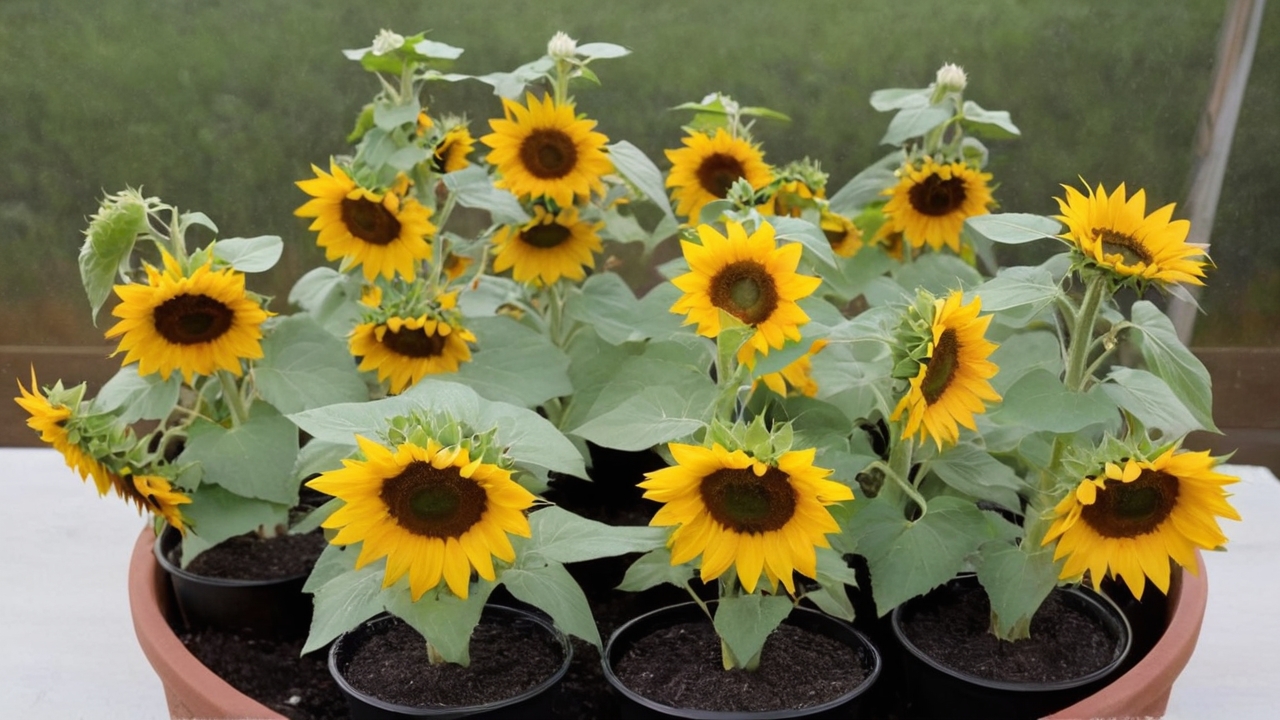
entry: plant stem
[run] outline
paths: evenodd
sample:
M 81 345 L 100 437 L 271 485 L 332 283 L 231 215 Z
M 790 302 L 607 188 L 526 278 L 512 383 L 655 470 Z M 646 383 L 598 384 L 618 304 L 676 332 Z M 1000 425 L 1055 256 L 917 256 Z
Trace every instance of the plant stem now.
M 222 391 L 223 396 L 230 411 L 233 427 L 237 427 L 248 421 L 249 417 L 248 409 L 245 405 L 238 386 L 232 375 L 227 370 L 218 370 L 217 375 Z
M 1085 294 L 1071 330 L 1065 373 L 1065 382 L 1067 389 L 1076 392 L 1082 391 L 1088 379 L 1088 354 L 1107 281 L 1104 275 L 1097 273 L 1089 279 Z
M 721 332 L 716 339 L 717 352 L 716 369 L 719 392 L 714 407 L 714 417 L 731 424 L 735 421 L 737 412 L 737 396 L 745 374 L 746 367 L 738 364 L 736 359 L 737 347 L 732 347 L 725 332 Z

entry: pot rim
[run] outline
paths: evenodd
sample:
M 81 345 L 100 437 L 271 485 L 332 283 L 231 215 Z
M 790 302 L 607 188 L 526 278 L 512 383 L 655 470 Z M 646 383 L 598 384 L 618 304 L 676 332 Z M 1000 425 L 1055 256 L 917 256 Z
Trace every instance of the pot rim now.
M 637 693 L 626 686 L 614 672 L 611 660 L 615 643 L 628 631 L 635 626 L 661 614 L 683 611 L 697 607 L 697 603 L 690 601 L 656 609 L 635 617 L 617 628 L 610 636 L 600 656 L 604 675 L 609 685 L 629 699 L 647 708 L 663 713 L 693 720 L 722 720 L 739 719 L 745 716 L 742 711 L 719 711 L 675 707 L 663 704 Z M 775 720 L 819 714 L 839 707 L 851 701 L 869 690 L 880 676 L 883 666 L 883 659 L 878 649 L 866 635 L 846 621 L 807 607 L 793 607 L 792 612 L 783 622 L 787 622 L 795 613 L 806 613 L 821 620 L 838 624 L 853 634 L 868 653 L 872 666 L 863 682 L 844 694 L 820 704 L 800 709 L 786 709 L 752 712 L 748 715 L 754 720 Z M 716 604 L 717 600 L 706 601 L 708 606 Z
M 1055 586 L 1055 589 L 1075 596 L 1103 613 L 1111 615 L 1121 633 L 1115 654 L 1111 661 L 1102 667 L 1078 678 L 1047 682 L 1022 682 L 998 680 L 971 674 L 946 665 L 926 653 L 913 643 L 902 629 L 902 614 L 906 605 L 925 596 L 918 596 L 895 607 L 891 614 L 891 625 L 896 640 L 914 657 L 935 670 L 961 681 L 987 688 L 1017 693 L 1038 693 L 1072 689 L 1097 681 L 1114 672 L 1124 661 L 1132 650 L 1133 634 L 1130 623 L 1118 606 L 1108 596 L 1081 585 L 1069 586 Z M 943 585 L 959 581 L 976 580 L 976 575 L 962 575 L 949 581 Z
M 165 572 L 190 582 L 219 587 L 255 587 L 275 585 L 303 580 L 309 576 L 310 571 L 276 578 L 254 579 L 220 578 L 202 575 L 187 570 L 169 560 L 164 546 L 169 546 L 166 550 L 172 550 L 175 543 L 171 539 L 176 536 L 181 537 L 177 530 L 167 525 L 156 538 L 153 545 L 153 553 L 160 566 Z
M 337 655 L 344 640 L 357 629 L 370 625 L 400 619 L 389 613 L 382 613 L 361 623 L 355 628 L 342 634 L 331 643 L 328 655 L 328 666 L 330 674 L 343 692 L 379 709 L 412 717 L 456 716 L 489 712 L 526 701 L 548 690 L 561 680 L 568 670 L 573 656 L 572 645 L 567 635 L 554 626 L 550 621 L 538 614 L 530 611 L 497 604 L 485 604 L 482 615 L 491 611 L 510 614 L 532 621 L 550 633 L 560 645 L 564 656 L 560 667 L 545 680 L 523 692 L 502 700 L 480 705 L 436 706 L 422 707 L 397 704 L 375 697 L 353 687 L 337 667 Z

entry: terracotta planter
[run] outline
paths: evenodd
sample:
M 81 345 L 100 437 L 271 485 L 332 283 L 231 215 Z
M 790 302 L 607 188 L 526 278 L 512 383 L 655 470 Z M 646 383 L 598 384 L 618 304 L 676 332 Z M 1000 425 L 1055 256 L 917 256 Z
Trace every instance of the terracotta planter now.
M 175 611 L 169 579 L 157 564 L 153 550 L 156 537 L 149 528 L 140 534 L 132 553 L 129 569 L 128 588 L 132 620 L 141 648 L 162 681 L 171 718 L 268 718 L 284 720 L 282 716 L 238 691 L 206 667 L 189 652 L 170 627 L 168 617 Z

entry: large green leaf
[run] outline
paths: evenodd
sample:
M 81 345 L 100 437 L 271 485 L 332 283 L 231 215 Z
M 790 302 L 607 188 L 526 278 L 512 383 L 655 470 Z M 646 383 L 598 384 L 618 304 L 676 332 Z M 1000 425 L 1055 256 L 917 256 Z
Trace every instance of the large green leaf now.
M 267 403 L 253 403 L 248 421 L 231 429 L 200 418 L 190 426 L 185 447 L 177 463 L 199 463 L 203 470 L 202 482 L 216 484 L 242 497 L 259 499 L 291 506 L 298 501 L 298 484 L 292 473 L 299 450 L 298 428 Z
M 1033 431 L 1048 431 L 1058 433 L 1072 433 L 1094 424 L 1115 422 L 1117 418 L 1114 409 L 1109 402 L 1095 394 L 1072 392 L 1067 389 L 1054 373 L 1042 369 L 1034 369 L 1023 376 L 1005 392 L 1003 402 L 990 413 L 990 419 L 997 424 L 1018 425 Z
M 601 640 L 585 594 L 562 564 L 551 562 L 544 566 L 527 568 L 514 567 L 501 574 L 501 581 L 517 599 L 530 604 L 547 613 L 559 629 L 589 642 L 600 648 Z
M 201 552 L 229 538 L 264 528 L 270 531 L 287 526 L 290 504 L 276 503 L 239 496 L 217 485 L 204 483 L 188 494 L 193 502 L 182 506 L 183 515 L 189 522 L 189 529 L 183 539 L 182 563 L 184 567 L 188 564 Z
M 1205 429 L 1163 379 L 1143 370 L 1121 367 L 1115 367 L 1111 371 L 1100 389 L 1120 408 L 1134 415 L 1149 429 L 1159 427 L 1163 439 L 1179 438 L 1194 430 Z
M 1004 542 L 992 542 L 982 546 L 977 575 L 990 600 L 993 620 L 997 636 L 1012 639 L 1027 637 L 1032 616 L 1057 583 L 1059 569 L 1053 558 L 1053 547 L 1028 552 L 1021 548 Z
M 923 289 L 941 296 L 953 290 L 977 286 L 983 279 L 976 269 L 956 256 L 930 252 L 913 262 L 902 264 L 893 274 L 894 279 L 899 285 L 908 290 L 910 295 L 914 296 L 917 289 Z
M 625 140 L 606 147 L 615 169 L 663 212 L 666 217 L 674 217 L 667 195 L 662 174 L 650 159 L 637 147 Z
M 464 666 L 469 666 L 469 646 L 471 636 L 482 615 L 485 604 L 496 584 L 481 580 L 471 584 L 465 600 L 443 590 L 427 593 L 415 602 L 411 600 L 411 595 L 399 583 L 383 593 L 383 598 L 389 612 L 400 618 L 420 633 L 446 661 Z
M 1019 492 L 1026 489 L 1025 484 L 1012 469 L 995 459 L 986 451 L 970 442 L 964 442 L 948 449 L 929 463 L 929 469 L 942 481 L 953 488 L 972 497 L 993 502 L 1011 510 L 1020 510 Z
M 227 263 L 240 272 L 263 272 L 275 266 L 283 253 L 283 240 L 278 236 L 259 236 L 250 238 L 230 238 L 218 240 L 212 247 L 213 255 Z
M 996 139 L 1007 139 L 1017 137 L 1021 135 L 1020 131 L 1011 119 L 1010 113 L 1006 111 L 996 111 L 984 109 L 971 99 L 964 102 L 962 126 L 971 133 L 985 137 Z
M 857 587 L 856 573 L 835 550 L 828 548 L 816 548 L 818 589 L 805 593 L 804 597 L 812 602 L 825 613 L 849 621 L 855 620 L 855 610 L 848 596 L 846 586 Z
M 1047 268 L 1018 266 L 1001 270 L 996 276 L 967 293 L 966 300 L 971 300 L 975 295 L 981 299 L 982 312 L 996 312 L 1024 308 L 1027 315 L 1034 315 L 1053 304 L 1062 292 Z
M 357 570 L 350 568 L 353 558 L 338 558 L 348 565 L 345 571 L 338 574 L 313 591 L 313 616 L 307 640 L 301 652 L 305 654 L 323 647 L 343 633 L 353 629 L 361 623 L 384 611 L 382 588 L 385 562 L 376 562 Z M 343 553 L 349 556 L 355 553 Z
M 786 618 L 793 608 L 792 600 L 785 596 L 771 595 L 767 596 L 756 593 L 724 598 L 717 603 L 714 619 L 716 632 L 728 647 L 740 666 L 744 666 L 761 651 L 768 637 Z
M 949 120 L 953 114 L 945 107 L 929 104 L 926 97 L 924 103 L 914 103 L 899 110 L 892 119 L 882 139 L 880 144 L 895 145 L 902 145 L 909 139 L 922 136 Z
M 815 257 L 828 267 L 836 267 L 836 257 L 833 252 L 830 242 L 820 227 L 806 220 L 784 216 L 775 216 L 766 220 L 775 228 L 777 240 L 786 240 L 798 242 L 803 246 L 807 254 Z
M 1212 399 L 1211 380 L 1207 369 L 1180 341 L 1170 320 L 1151 302 L 1143 300 L 1134 303 L 1131 312 L 1132 326 L 1142 334 L 1140 344 L 1144 359 L 1150 371 L 1165 381 L 1171 390 L 1205 429 L 1218 432 L 1212 417 Z
M 254 365 L 254 378 L 261 396 L 283 413 L 292 413 L 338 403 L 363 401 L 368 398 L 368 390 L 345 343 L 326 330 L 312 316 L 294 315 L 280 320 L 262 342 L 264 357 Z
M 887 415 L 891 408 L 890 401 L 892 393 L 892 359 L 886 345 L 878 342 L 841 342 L 834 338 L 838 329 L 833 329 L 830 344 L 812 359 L 812 376 L 818 387 L 818 398 L 838 407 L 851 419 L 870 417 L 877 410 Z
M 593 275 L 582 284 L 581 288 L 569 295 L 564 310 L 569 317 L 592 328 L 600 338 L 614 344 L 644 340 L 649 336 L 639 327 L 640 303 L 622 278 L 615 273 L 606 272 Z
M 687 563 L 672 565 L 670 550 L 664 546 L 647 553 L 631 564 L 628 568 L 618 590 L 628 592 L 640 592 L 667 583 L 683 588 L 688 580 L 694 576 L 693 568 Z
M 119 412 L 120 421 L 128 425 L 139 420 L 162 420 L 167 418 L 177 403 L 182 383 L 181 375 L 175 373 L 167 380 L 162 380 L 158 374 L 142 376 L 138 372 L 138 364 L 131 364 L 121 368 L 102 388 L 94 400 L 94 410 L 100 412 Z
M 529 217 L 515 196 L 509 192 L 495 187 L 492 180 L 481 165 L 473 165 L 464 169 L 445 175 L 442 179 L 448 189 L 453 192 L 459 205 L 489 212 L 495 222 L 510 225 L 521 225 L 529 221 Z
M 1057 335 L 1044 329 L 1027 332 L 1020 332 L 1002 340 L 989 358 L 998 368 L 998 372 L 990 381 L 996 391 L 1003 394 L 1020 379 L 1031 371 L 1038 369 L 1048 372 L 1059 378 L 1063 369 L 1062 351 Z
M 995 243 L 1016 245 L 1056 236 L 1061 229 L 1061 223 L 1048 217 L 1023 213 L 1000 213 L 973 216 L 965 220 L 967 230 L 982 236 Z
M 89 299 L 94 323 L 101 307 L 111 295 L 117 276 L 118 270 L 128 262 L 138 235 L 147 230 L 146 207 L 140 197 L 133 201 L 123 201 L 124 196 L 131 194 L 127 192 L 116 198 L 122 200 L 105 208 L 95 215 L 86 232 L 86 239 L 81 248 L 78 261 L 82 281 Z
M 329 332 L 339 338 L 345 338 L 361 319 L 362 311 L 359 299 L 361 291 L 359 278 L 345 274 L 328 267 L 318 267 L 308 272 L 296 282 L 289 294 L 289 302 L 298 305 L 309 313 Z
M 713 386 L 708 385 L 688 395 L 683 395 L 671 387 L 653 386 L 625 400 L 610 410 L 594 417 L 571 432 L 604 447 L 633 451 L 646 449 L 662 443 L 685 437 L 704 427 L 710 419 L 711 409 L 717 393 Z
M 460 365 L 457 373 L 439 377 L 469 385 L 483 397 L 528 407 L 536 407 L 551 398 L 571 394 L 573 388 L 568 376 L 569 358 L 545 336 L 505 316 L 470 319 L 468 324 L 478 340 L 471 361 Z
M 885 199 L 883 192 L 897 183 L 895 172 L 902 164 L 904 156 L 902 150 L 895 149 L 856 175 L 830 198 L 829 209 L 833 212 L 851 217 L 857 214 L 867 205 Z
M 555 562 L 570 563 L 637 552 L 648 552 L 665 545 L 669 532 L 666 528 L 639 526 L 613 526 L 584 518 L 557 506 L 550 506 L 532 513 L 529 518 L 532 539 L 526 551 Z

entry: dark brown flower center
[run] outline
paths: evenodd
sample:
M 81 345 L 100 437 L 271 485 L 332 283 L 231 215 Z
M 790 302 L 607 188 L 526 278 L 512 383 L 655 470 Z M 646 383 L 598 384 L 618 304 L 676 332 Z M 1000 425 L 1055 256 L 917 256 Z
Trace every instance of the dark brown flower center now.
M 341 202 L 341 216 L 343 224 L 354 237 L 371 244 L 382 246 L 388 245 L 399 237 L 401 224 L 394 214 L 381 204 L 365 198 L 354 199 L 344 198 Z
M 1093 232 L 1098 241 L 1102 244 L 1104 255 L 1121 255 L 1124 265 L 1151 264 L 1154 259 L 1146 247 L 1139 241 L 1131 236 L 1108 229 L 1094 228 Z
M 704 477 L 700 486 L 701 499 L 713 518 L 726 528 L 741 533 L 762 533 L 780 529 L 793 517 L 796 507 L 796 496 L 787 474 L 777 468 L 769 467 L 763 476 L 757 477 L 751 469 L 720 469 Z
M 745 177 L 745 170 L 740 161 L 734 156 L 721 153 L 715 153 L 705 158 L 698 167 L 696 174 L 700 185 L 707 192 L 719 198 L 727 197 L 730 187 L 739 179 Z
M 709 291 L 712 304 L 736 317 L 746 324 L 755 325 L 769 318 L 778 306 L 778 292 L 774 281 L 764 266 L 752 259 L 728 264 L 711 279 Z
M 234 310 L 220 301 L 205 295 L 182 294 L 170 299 L 155 308 L 153 317 L 157 332 L 171 344 L 190 345 L 214 341 L 232 328 L 235 315 Z
M 459 538 L 481 520 L 487 508 L 487 494 L 483 488 L 471 480 L 460 476 L 456 467 L 437 469 L 428 462 L 415 460 L 407 465 L 398 476 L 384 480 L 380 495 L 391 516 L 401 528 L 418 535 L 436 538 Z
M 911 187 L 907 193 L 911 205 L 919 213 L 935 217 L 947 215 L 959 209 L 964 203 L 966 196 L 966 189 L 963 179 L 955 177 L 943 180 L 938 174 L 931 174 L 927 178 Z
M 1137 479 L 1129 483 L 1110 480 L 1105 483 L 1105 487 L 1098 490 L 1095 502 L 1082 508 L 1081 516 L 1096 533 L 1107 538 L 1134 538 L 1156 530 L 1169 516 L 1176 505 L 1179 494 L 1179 482 L 1177 477 L 1160 471 L 1144 469 Z
M 944 393 L 958 370 L 959 350 L 955 330 L 950 328 L 943 331 L 935 345 L 920 387 L 927 403 L 931 405 L 937 402 Z
M 524 230 L 520 233 L 521 240 L 525 243 L 541 249 L 548 249 L 556 247 L 568 240 L 572 233 L 571 229 L 558 223 L 553 222 L 549 224 L 539 224 Z
M 823 229 L 823 233 L 832 248 L 835 249 L 839 248 L 844 242 L 848 234 L 844 231 L 840 231 L 827 229 Z
M 527 172 L 540 179 L 557 179 L 568 175 L 576 165 L 578 157 L 577 149 L 571 137 L 559 129 L 539 129 L 530 133 L 521 144 L 519 154 L 522 165 Z
M 399 331 L 387 330 L 381 341 L 384 346 L 396 353 L 403 356 L 417 358 L 424 358 L 435 357 L 443 354 L 446 343 L 446 337 L 435 333 L 427 333 L 423 328 L 413 329 L 402 327 Z

